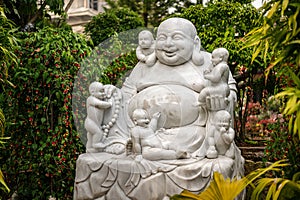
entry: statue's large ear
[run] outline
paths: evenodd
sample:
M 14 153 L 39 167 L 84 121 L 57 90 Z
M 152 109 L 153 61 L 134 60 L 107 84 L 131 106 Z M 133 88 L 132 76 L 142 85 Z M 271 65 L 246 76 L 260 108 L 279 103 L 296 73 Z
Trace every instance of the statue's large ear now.
M 194 50 L 195 50 L 200 52 L 201 45 L 201 41 L 199 37 L 196 35 L 194 39 Z
M 200 66 L 204 64 L 204 59 L 203 55 L 202 55 L 200 50 L 201 46 L 201 42 L 199 37 L 197 36 L 195 36 L 194 41 L 194 48 L 192 56 L 192 61 L 195 65 Z

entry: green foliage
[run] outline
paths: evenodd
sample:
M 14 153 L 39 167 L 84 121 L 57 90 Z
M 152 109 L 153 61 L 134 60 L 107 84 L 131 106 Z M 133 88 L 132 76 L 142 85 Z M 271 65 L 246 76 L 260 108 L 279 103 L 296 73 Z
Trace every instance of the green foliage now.
M 107 2 L 110 6 L 111 8 L 126 7 L 142 16 L 146 27 L 155 27 L 159 25 L 163 18 L 164 18 L 169 15 L 170 12 L 170 8 L 172 8 L 172 11 L 176 13 L 180 13 L 182 9 L 189 7 L 189 6 L 195 4 L 188 0 L 137 0 L 139 1 L 133 0 L 117 0 L 119 1 L 112 0 L 108 0 Z M 199 3 L 201 2 L 196 2 Z
M 1 184 L 0 188 L 1 190 L 10 192 L 10 190 L 7 186 L 4 180 L 4 177 L 2 172 L 0 169 L 0 184 Z
M 198 194 L 194 194 L 190 192 L 185 190 L 179 195 L 175 195 L 170 199 L 175 200 L 183 199 L 198 200 L 214 200 L 218 199 L 227 200 L 232 200 L 235 198 L 249 185 L 253 186 L 254 181 L 261 180 L 261 176 L 270 171 L 280 171 L 280 167 L 284 167 L 289 165 L 283 162 L 285 161 L 277 161 L 268 167 L 256 170 L 252 172 L 246 176 L 240 179 L 235 179 L 231 180 L 228 178 L 224 179 L 223 175 L 217 172 L 214 172 L 213 179 L 207 188 L 202 192 Z
M 8 20 L 6 16 L 2 7 L 0 7 L 0 58 L 1 56 L 0 65 L 0 79 L 2 90 L 7 86 L 7 83 L 11 85 L 12 87 L 12 84 L 7 80 L 8 74 L 8 66 L 12 63 L 16 63 L 16 57 L 14 53 L 12 51 L 13 46 L 16 44 L 17 40 L 13 35 L 13 34 L 15 30 L 12 21 Z M 2 149 L 4 145 L 4 140 L 8 139 L 8 137 L 4 137 L 5 123 L 5 117 L 1 108 L 0 109 L 0 148 Z M 0 168 L 0 188 L 2 191 L 9 192 L 10 190 L 6 184 L 4 180 L 4 177 L 2 172 Z M 0 157 L 1 160 L 3 158 L 1 157 Z M 1 167 L 2 169 L 2 164 Z
M 265 156 L 265 161 L 272 162 L 284 159 L 288 159 L 289 162 L 292 167 L 284 168 L 283 171 L 279 174 L 276 175 L 291 179 L 296 172 L 300 171 L 300 154 L 299 139 L 291 136 L 288 131 L 288 124 L 284 117 L 279 117 L 274 123 L 267 124 L 267 128 L 269 133 L 269 139 L 266 143 Z
M 54 14 L 61 15 L 61 16 L 65 15 L 63 7 L 64 7 L 64 0 L 43 0 L 39 1 L 33 0 L 11 0 L 9 1 L 4 1 L 3 4 L 6 10 L 6 11 L 8 18 L 14 21 L 14 23 L 23 28 L 30 22 L 35 24 L 40 22 L 44 20 L 46 18 L 50 19 L 49 12 L 53 12 Z
M 250 4 L 242 4 L 237 2 L 233 2 L 221 0 L 212 1 L 207 4 L 207 6 L 198 5 L 192 6 L 184 10 L 184 12 L 178 16 L 188 19 L 195 25 L 202 43 L 204 49 L 210 52 L 215 48 L 223 45 L 220 41 L 227 42 L 227 40 L 233 40 L 228 42 L 233 42 L 236 37 L 236 43 L 238 43 L 240 38 L 241 38 L 252 29 L 258 25 L 257 20 L 261 14 Z M 234 50 L 238 51 L 239 47 Z
M 3 113 L 2 109 L 0 109 L 0 135 L 1 133 L 0 138 L 0 146 L 1 144 L 0 148 L 2 148 L 5 142 L 2 140 L 8 139 L 7 137 L 3 137 L 5 126 L 5 117 Z M 0 188 L 1 190 L 10 192 L 10 190 L 6 184 L 4 180 L 4 177 L 2 172 L 0 168 L 0 184 L 1 184 Z
M 269 187 L 265 199 L 268 200 L 278 200 L 276 199 L 283 200 L 289 199 L 291 200 L 295 200 L 299 198 L 300 194 L 300 172 L 299 172 L 295 174 L 291 180 L 280 178 L 263 178 L 259 179 L 256 183 L 257 184 L 255 189 L 252 194 L 251 199 L 252 200 L 257 200 L 261 199 L 261 194 L 265 191 L 266 187 Z
M 2 105 L 7 105 L 3 110 L 6 116 L 7 122 L 6 132 L 11 134 L 11 138 L 7 144 L 6 149 L 2 151 L 4 163 L 1 163 L 3 170 L 8 177 L 7 182 L 12 191 L 16 191 L 20 199 L 46 199 L 51 195 L 60 199 L 71 199 L 73 190 L 75 169 L 75 162 L 79 154 L 83 152 L 83 146 L 80 140 L 74 124 L 71 106 L 73 82 L 79 68 L 81 60 L 90 52 L 86 39 L 82 36 L 65 30 L 48 28 L 45 28 L 35 33 L 19 33 L 22 40 L 21 44 L 17 47 L 15 52 L 18 57 L 18 65 L 13 65 L 9 70 L 10 79 L 17 86 L 11 89 L 7 89 L 0 97 L 0 101 Z
M 267 55 L 271 52 L 273 57 L 271 62 L 266 72 L 267 74 L 275 66 L 280 63 L 279 67 L 289 66 L 299 71 L 300 63 L 300 26 L 299 28 L 300 19 L 299 15 L 300 9 L 300 3 L 296 0 L 271 0 L 262 7 L 263 14 L 262 17 L 263 22 L 262 26 L 257 27 L 250 32 L 247 37 L 247 43 L 246 47 L 254 46 L 252 61 L 253 61 L 260 55 L 264 56 L 264 61 L 267 62 Z
M 103 75 L 100 80 L 103 83 L 115 85 L 120 87 L 123 82 L 126 75 L 127 76 L 129 71 L 134 68 L 134 67 L 137 63 L 138 62 L 135 51 L 132 51 L 126 54 L 123 54 L 118 57 L 116 57 L 110 65 L 110 66 L 105 69 L 103 73 Z
M 299 140 L 295 140 L 289 133 L 290 132 L 300 137 L 300 105 L 299 101 L 300 97 L 299 93 L 300 84 L 299 77 L 293 72 L 294 70 L 298 71 L 300 66 L 299 39 L 299 17 L 300 5 L 297 1 L 282 0 L 278 1 L 270 1 L 262 8 L 264 11 L 263 22 L 262 26 L 258 27 L 251 31 L 247 37 L 247 47 L 254 46 L 253 61 L 261 54 L 264 58 L 264 62 L 268 63 L 266 57 L 267 53 L 271 52 L 273 57 L 272 62 L 266 70 L 267 75 L 275 66 L 283 71 L 283 73 L 278 73 L 280 76 L 289 74 L 279 83 L 284 87 L 283 91 L 277 94 L 275 98 L 280 98 L 287 100 L 283 114 L 289 117 L 288 130 L 282 130 L 283 127 L 287 128 L 286 123 L 277 124 L 272 135 L 273 139 L 273 143 L 269 143 L 269 145 L 273 145 L 268 150 L 269 158 L 279 159 L 283 156 L 287 156 L 292 164 L 295 168 L 290 171 L 294 172 L 299 170 L 298 160 L 296 159 L 294 153 L 296 154 L 296 158 L 299 150 Z M 293 82 L 293 86 L 289 83 L 290 78 Z M 284 155 L 281 153 L 284 146 Z
M 14 34 L 16 30 L 14 26 L 14 24 L 11 20 L 7 19 L 2 7 L 0 7 L 0 58 L 1 56 L 0 65 L 0 80 L 2 87 L 3 87 L 8 83 L 12 85 L 7 79 L 8 75 L 8 66 L 13 63 L 16 63 L 16 55 L 12 52 L 13 47 L 17 44 L 17 40 L 15 36 L 12 34 Z
M 285 108 L 282 113 L 290 117 L 289 122 L 289 131 L 295 135 L 298 134 L 298 138 L 300 139 L 300 80 L 298 76 L 293 72 L 290 70 L 288 70 L 289 74 L 296 86 L 294 87 L 288 87 L 284 88 L 284 90 L 276 95 L 277 98 L 286 98 L 287 100 L 286 105 L 285 103 Z
M 141 17 L 136 13 L 126 8 L 120 8 L 118 9 L 111 9 L 103 13 L 98 14 L 98 15 L 93 17 L 91 21 L 85 26 L 85 33 L 90 36 L 95 46 L 101 43 L 105 40 L 111 37 L 116 33 L 124 32 L 125 31 L 138 28 L 143 26 L 143 21 Z

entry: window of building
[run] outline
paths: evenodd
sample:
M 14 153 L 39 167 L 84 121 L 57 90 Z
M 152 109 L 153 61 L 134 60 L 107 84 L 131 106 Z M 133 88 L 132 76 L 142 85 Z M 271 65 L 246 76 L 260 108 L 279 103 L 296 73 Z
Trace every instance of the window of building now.
M 90 8 L 95 9 L 93 10 L 98 10 L 98 0 L 89 0 Z

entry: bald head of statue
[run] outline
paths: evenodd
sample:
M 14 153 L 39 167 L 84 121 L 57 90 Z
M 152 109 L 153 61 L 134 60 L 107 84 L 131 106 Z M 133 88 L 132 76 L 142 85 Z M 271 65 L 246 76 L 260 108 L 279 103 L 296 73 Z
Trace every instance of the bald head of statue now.
M 196 65 L 202 65 L 204 61 L 201 55 L 200 48 L 201 44 L 195 27 L 190 21 L 182 18 L 171 18 L 162 22 L 158 28 L 157 32 L 156 47 L 156 53 L 158 60 L 162 63 L 166 65 L 173 66 L 177 66 L 185 63 L 191 60 Z

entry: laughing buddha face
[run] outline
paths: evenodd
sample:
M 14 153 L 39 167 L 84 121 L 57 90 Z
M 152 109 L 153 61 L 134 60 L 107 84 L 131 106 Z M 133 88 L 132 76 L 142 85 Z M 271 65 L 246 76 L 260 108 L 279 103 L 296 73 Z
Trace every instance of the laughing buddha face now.
M 164 64 L 172 66 L 176 66 L 184 63 L 191 60 L 192 55 L 195 47 L 196 41 L 197 36 L 195 27 L 192 23 L 185 19 L 179 18 L 171 18 L 161 23 L 161 24 L 158 28 L 156 44 L 156 54 L 159 61 Z

